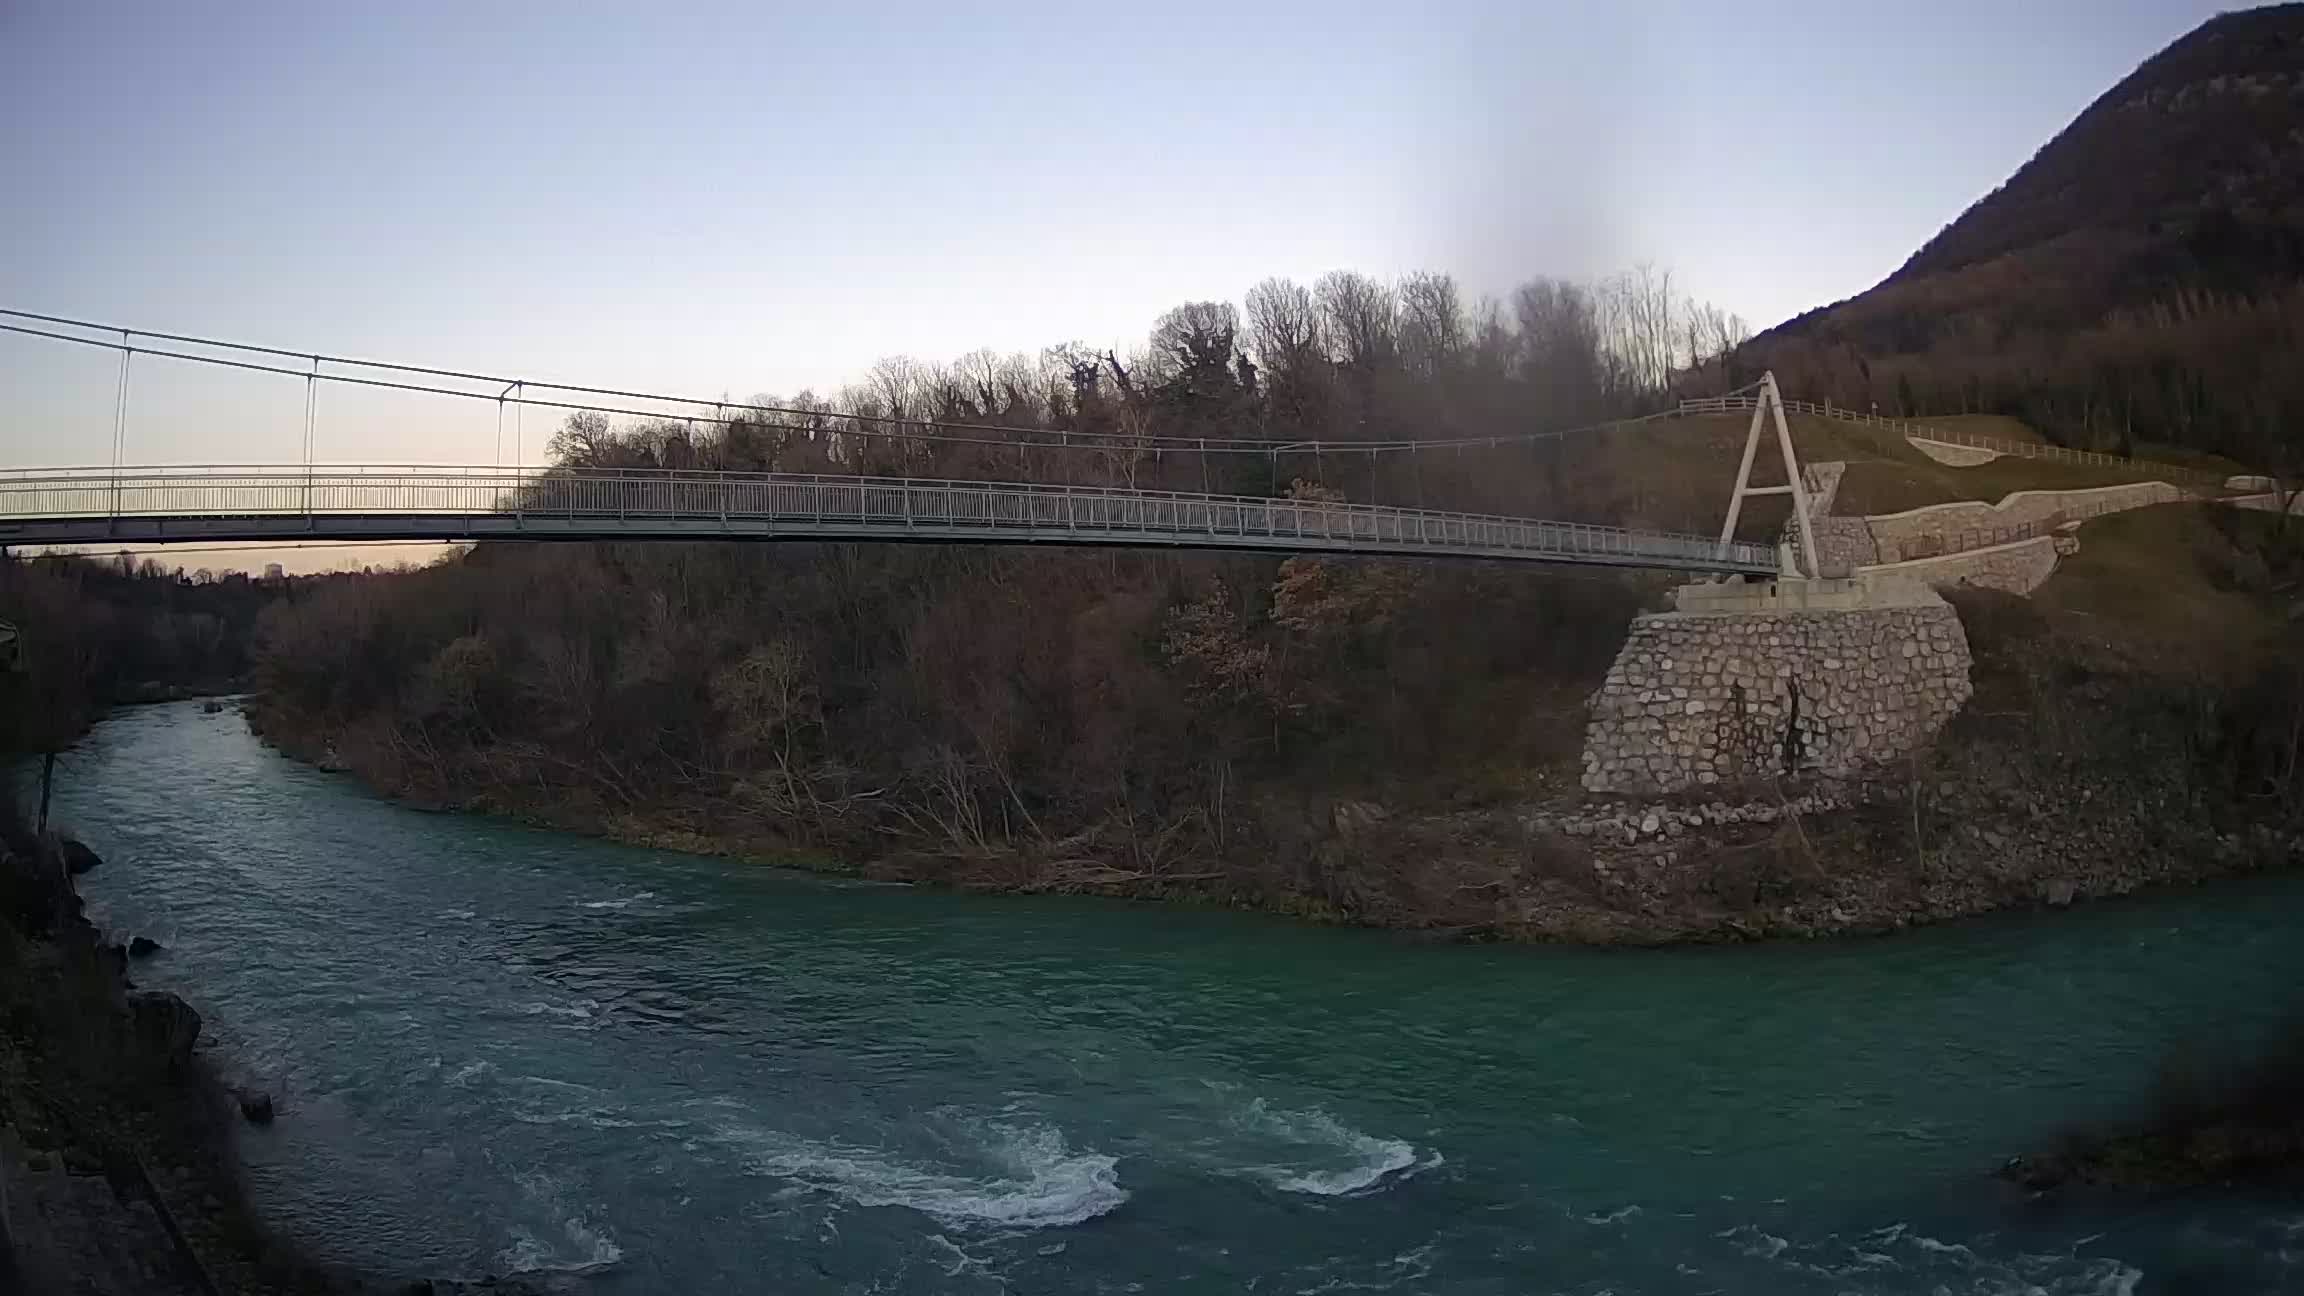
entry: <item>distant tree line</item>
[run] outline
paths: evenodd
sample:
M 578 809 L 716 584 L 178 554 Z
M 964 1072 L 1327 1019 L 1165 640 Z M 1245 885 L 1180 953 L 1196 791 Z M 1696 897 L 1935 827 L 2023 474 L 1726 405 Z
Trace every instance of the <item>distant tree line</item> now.
M 255 580 L 242 573 L 186 572 L 124 555 L 101 559 L 51 555 L 28 558 L 0 558 L 0 618 L 19 627 L 24 670 L 6 684 L 14 693 L 0 718 L 0 751 L 53 751 L 70 742 L 107 705 L 167 689 L 222 690 L 250 677 L 254 630 L 260 610 L 280 594 L 281 585 Z
M 1470 301 L 1449 275 L 1419 272 L 1392 283 L 1345 271 L 1306 284 L 1272 278 L 1250 288 L 1242 303 L 1188 302 L 1161 315 L 1142 345 L 1125 351 L 1066 342 L 1033 355 L 975 351 L 943 365 L 892 356 L 837 393 L 754 398 L 785 413 L 737 413 L 732 421 L 618 420 L 592 412 L 569 418 L 550 443 L 554 462 L 572 471 L 624 468 L 762 470 L 1059 482 L 1278 496 L 1296 479 L 1317 480 L 1359 500 L 1532 513 L 1531 448 L 1371 458 L 1350 451 L 1357 444 L 1517 437 L 1654 411 L 1676 395 L 1713 393 L 1744 380 L 1732 357 L 1749 332 L 1741 318 L 1679 294 L 1670 273 L 1645 267 L 1589 284 L 1533 279 L 1505 300 Z M 982 425 L 964 438 L 915 426 L 922 423 Z M 1196 454 L 1199 440 L 1230 444 L 1234 453 Z M 1548 494 L 1562 499 L 1574 493 L 1555 480 Z

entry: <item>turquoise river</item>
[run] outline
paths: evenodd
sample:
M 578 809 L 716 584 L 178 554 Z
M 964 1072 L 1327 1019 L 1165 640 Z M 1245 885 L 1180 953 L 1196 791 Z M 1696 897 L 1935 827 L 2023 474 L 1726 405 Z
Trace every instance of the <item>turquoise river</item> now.
M 2240 1051 L 2289 1014 L 2304 983 L 2304 877 L 2262 879 L 1873 939 L 1649 952 L 1440 945 L 1234 913 L 1063 899 L 972 896 L 847 882 L 398 807 L 262 747 L 237 715 L 189 703 L 122 711 L 64 763 L 58 810 L 108 861 L 82 881 L 97 920 L 167 947 L 135 974 L 201 1008 L 221 1067 L 278 1095 L 281 1119 L 243 1140 L 254 1195 L 271 1220 L 325 1257 L 393 1275 L 549 1271 L 599 1293 L 2088 1293 L 2304 1292 L 2304 1201 L 2230 1196 L 2029 1200 L 1988 1171 L 2067 1124 L 2132 1111 L 2166 1058 Z

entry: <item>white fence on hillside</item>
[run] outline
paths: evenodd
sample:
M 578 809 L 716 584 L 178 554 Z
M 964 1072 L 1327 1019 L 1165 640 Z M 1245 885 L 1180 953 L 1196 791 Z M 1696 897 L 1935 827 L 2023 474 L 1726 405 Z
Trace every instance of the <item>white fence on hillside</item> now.
M 1783 402 L 1787 412 L 1808 414 L 1885 430 L 1904 437 L 1991 451 L 2006 456 L 2136 471 L 2154 478 L 2178 480 L 2213 489 L 2223 489 L 2223 474 L 2163 463 L 2040 443 L 2013 441 L 1851 410 L 1826 403 L 1787 399 Z M 1754 408 L 1758 398 L 1747 394 L 1681 400 L 1678 410 L 1682 415 L 1747 412 Z

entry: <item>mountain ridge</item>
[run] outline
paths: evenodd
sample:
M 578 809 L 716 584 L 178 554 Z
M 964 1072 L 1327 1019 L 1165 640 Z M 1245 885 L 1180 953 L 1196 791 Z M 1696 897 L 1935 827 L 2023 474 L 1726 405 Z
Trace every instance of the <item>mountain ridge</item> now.
M 2264 439 L 2268 419 L 2304 423 L 2297 383 L 2270 372 L 2304 331 L 2304 110 L 2304 2 L 2219 14 L 2152 56 L 2094 100 L 2007 179 L 1923 244 L 1893 273 L 1865 293 L 1803 313 L 1753 338 L 1740 355 L 1740 368 L 1772 367 L 1801 390 L 1908 414 L 1984 412 L 2020 415 L 2067 443 L 2119 449 L 2143 438 L 2230 452 Z M 2226 395 L 2203 402 L 2203 383 Z

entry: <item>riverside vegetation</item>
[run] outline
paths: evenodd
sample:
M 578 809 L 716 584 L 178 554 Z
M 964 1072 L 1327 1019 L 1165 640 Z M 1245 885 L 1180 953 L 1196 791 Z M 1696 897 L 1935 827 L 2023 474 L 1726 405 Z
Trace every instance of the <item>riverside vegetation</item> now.
M 270 739 L 416 802 L 503 813 L 644 842 L 975 887 L 1197 898 L 1373 924 L 1502 937 L 1648 942 L 1888 926 L 2250 868 L 2286 855 L 2297 808 L 2298 648 L 2278 611 L 2299 551 L 2276 519 L 2175 505 L 2101 520 L 2035 603 L 1978 593 L 1957 599 L 1975 657 L 1975 698 L 1929 755 L 1852 787 L 1744 786 L 1717 799 L 1748 805 L 1859 801 L 1841 813 L 1702 823 L 1702 805 L 1597 812 L 1576 792 L 1585 705 L 1645 593 L 1640 583 L 1477 568 L 967 550 L 496 546 L 421 572 L 325 587 L 268 612 L 253 719 Z M 2140 570 L 2157 574 L 2159 605 L 2108 616 Z M 1570 831 L 1614 813 L 1629 832 Z
M 2294 550 L 2280 521 L 2176 507 L 2098 521 L 2035 608 L 1968 600 L 1979 699 L 1932 756 L 1846 788 L 1757 783 L 1722 793 L 1740 805 L 1852 803 L 1846 815 L 1630 814 L 1624 832 L 1571 832 L 1586 705 L 1635 612 L 1660 599 L 1661 578 L 1401 562 L 854 545 L 487 544 L 423 570 L 303 586 L 262 618 L 253 721 L 284 749 L 340 764 L 391 795 L 659 844 L 979 888 L 1179 897 L 1477 937 L 1647 942 L 1884 927 L 2251 867 L 2285 851 L 2296 770 L 2281 746 L 2296 707 L 2282 620 Z M 925 417 L 1122 436 L 1060 471 L 1117 484 L 1404 500 L 1697 530 L 1714 520 L 1744 432 L 1739 419 L 1686 419 L 1426 455 L 1281 454 L 1304 440 L 1500 437 L 1648 409 L 1741 380 L 1733 327 L 1643 272 L 1592 289 L 1542 280 L 1516 294 L 1514 312 L 1465 307 L 1445 276 L 1259 284 L 1245 308 L 1198 302 L 1168 313 L 1133 359 L 1057 347 L 1039 361 L 889 362 L 837 401 L 760 402 L 821 413 L 710 429 L 574 415 L 552 444 L 561 471 L 718 469 L 1055 478 L 1037 446 L 932 444 L 871 435 L 889 420 Z M 1799 421 L 1803 454 L 1853 460 L 1852 479 L 1931 499 L 1977 487 L 1901 446 L 1820 420 Z M 1158 454 L 1128 440 L 1156 433 L 1271 444 L 1267 455 Z M 2212 651 L 2163 614 L 2191 600 L 2218 616 Z M 2052 486 L 2040 466 L 1994 466 L 1966 481 Z M 2142 571 L 2162 582 L 2160 607 L 2124 607 L 2118 590 Z

